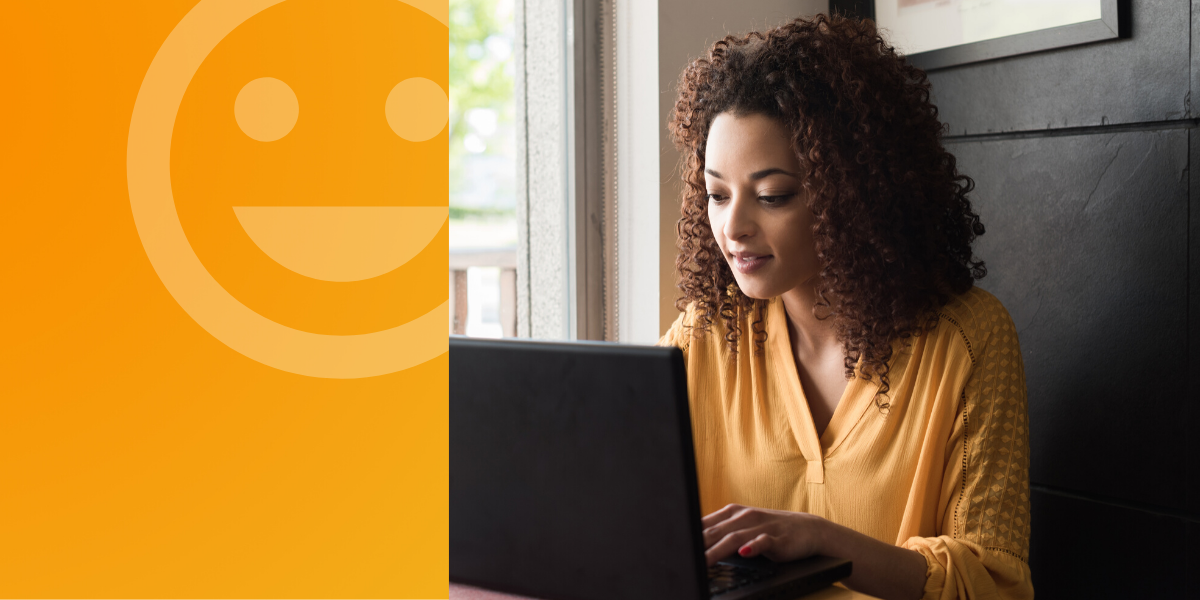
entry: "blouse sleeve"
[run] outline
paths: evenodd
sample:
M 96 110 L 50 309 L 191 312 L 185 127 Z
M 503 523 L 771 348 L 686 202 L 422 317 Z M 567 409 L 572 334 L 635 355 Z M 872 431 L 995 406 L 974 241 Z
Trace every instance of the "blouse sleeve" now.
M 997 303 L 997 310 L 983 318 L 979 346 L 970 350 L 976 358 L 960 401 L 949 447 L 942 494 L 941 533 L 938 537 L 912 537 L 901 545 L 921 553 L 928 563 L 924 600 L 976 599 L 983 598 L 1023 599 L 1034 597 L 1028 561 L 1030 527 L 1029 498 L 1027 404 L 1025 377 L 1015 328 L 1007 312 Z

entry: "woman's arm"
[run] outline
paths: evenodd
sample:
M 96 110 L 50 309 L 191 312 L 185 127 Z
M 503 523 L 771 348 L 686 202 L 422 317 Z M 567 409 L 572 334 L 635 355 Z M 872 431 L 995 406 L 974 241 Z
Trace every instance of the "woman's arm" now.
M 887 600 L 914 600 L 922 596 L 927 574 L 927 561 L 920 553 L 888 544 L 822 518 L 810 514 L 745 507 L 732 504 L 705 517 L 703 521 L 706 556 L 710 565 L 736 552 L 747 557 L 761 555 L 779 562 L 794 560 L 817 554 L 846 558 L 853 562 L 852 576 L 845 582 L 849 588 Z

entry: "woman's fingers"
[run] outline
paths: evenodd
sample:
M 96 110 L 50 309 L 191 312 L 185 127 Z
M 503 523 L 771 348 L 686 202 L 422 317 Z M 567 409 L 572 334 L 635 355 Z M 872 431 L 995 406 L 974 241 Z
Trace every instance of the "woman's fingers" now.
M 771 536 L 765 533 L 761 533 L 738 548 L 738 555 L 745 557 L 751 557 L 765 554 L 768 558 L 772 558 L 775 539 Z
M 708 528 L 727 519 L 738 511 L 746 508 L 737 504 L 729 504 L 724 507 L 702 518 L 702 524 L 704 528 Z
M 747 529 L 740 529 L 728 534 L 707 549 L 705 554 L 708 566 L 712 566 L 721 560 L 733 554 L 748 543 L 766 534 L 764 526 Z
M 807 514 L 747 507 L 731 504 L 705 517 L 703 535 L 707 561 L 710 566 L 736 552 L 745 556 L 764 556 L 775 561 L 787 561 L 805 557 L 815 553 L 819 543 L 819 531 L 816 527 L 822 520 Z
M 734 530 L 747 528 L 762 522 L 763 516 L 760 510 L 736 505 L 729 505 L 724 508 L 709 515 L 704 521 L 703 540 L 706 548 L 710 547 Z

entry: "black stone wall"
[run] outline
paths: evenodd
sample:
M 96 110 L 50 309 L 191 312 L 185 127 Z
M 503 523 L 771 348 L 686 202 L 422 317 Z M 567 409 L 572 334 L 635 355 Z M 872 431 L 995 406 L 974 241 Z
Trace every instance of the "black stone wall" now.
M 1125 38 L 930 72 L 936 102 L 949 129 L 945 146 L 959 158 L 960 170 L 977 181 L 972 199 L 988 230 L 975 247 L 990 273 L 979 285 L 1000 297 L 1017 324 L 1026 369 L 1030 409 L 1032 504 L 1031 568 L 1038 598 L 1200 598 L 1200 446 L 1197 380 L 1200 375 L 1200 203 L 1200 131 L 1192 101 L 1200 82 L 1200 0 L 1132 0 L 1123 5 Z

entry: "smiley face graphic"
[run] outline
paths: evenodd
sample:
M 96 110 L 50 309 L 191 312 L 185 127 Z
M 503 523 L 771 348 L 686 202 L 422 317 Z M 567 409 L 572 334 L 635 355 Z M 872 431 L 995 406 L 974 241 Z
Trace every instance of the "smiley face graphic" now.
M 419 1 L 202 0 L 181 20 L 156 53 L 137 96 L 129 131 L 127 163 L 131 208 L 140 238 L 153 267 L 173 298 L 200 327 L 240 354 L 280 370 L 322 378 L 362 378 L 398 372 L 447 352 L 448 305 L 444 283 L 448 209 L 445 205 L 447 97 L 444 90 L 446 17 Z

